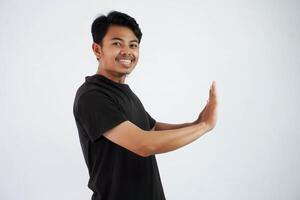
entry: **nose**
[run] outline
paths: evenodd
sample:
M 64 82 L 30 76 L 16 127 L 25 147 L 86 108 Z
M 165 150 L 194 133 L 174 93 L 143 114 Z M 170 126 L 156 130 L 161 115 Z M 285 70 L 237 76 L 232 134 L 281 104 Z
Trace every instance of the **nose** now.
M 120 53 L 122 55 L 131 55 L 132 54 L 128 45 L 124 45 L 121 50 Z

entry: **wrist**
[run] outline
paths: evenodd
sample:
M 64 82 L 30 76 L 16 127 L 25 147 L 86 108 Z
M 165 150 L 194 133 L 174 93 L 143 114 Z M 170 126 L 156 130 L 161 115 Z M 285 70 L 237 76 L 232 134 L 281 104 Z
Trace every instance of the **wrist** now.
M 190 123 L 192 125 L 196 125 L 200 123 L 198 120 L 196 120 Z

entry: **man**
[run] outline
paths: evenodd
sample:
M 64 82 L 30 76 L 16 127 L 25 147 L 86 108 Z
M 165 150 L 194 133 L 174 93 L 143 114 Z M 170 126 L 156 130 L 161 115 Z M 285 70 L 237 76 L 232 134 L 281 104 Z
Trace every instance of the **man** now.
M 181 124 L 169 124 L 155 121 L 144 108 L 139 99 L 125 82 L 126 75 L 130 74 L 136 66 L 139 56 L 139 50 L 142 34 L 138 24 L 133 18 L 123 13 L 113 11 L 106 16 L 102 15 L 95 20 L 92 25 L 93 44 L 92 49 L 99 63 L 97 74 L 87 77 L 76 93 L 73 110 L 74 115 L 79 134 L 81 145 L 90 176 L 88 187 L 94 192 L 91 200 L 164 200 L 165 197 L 156 161 L 155 154 L 164 153 L 177 149 L 190 143 L 215 127 L 217 116 L 217 99 L 215 82 L 212 83 L 209 94 L 209 99 L 205 107 L 194 122 Z

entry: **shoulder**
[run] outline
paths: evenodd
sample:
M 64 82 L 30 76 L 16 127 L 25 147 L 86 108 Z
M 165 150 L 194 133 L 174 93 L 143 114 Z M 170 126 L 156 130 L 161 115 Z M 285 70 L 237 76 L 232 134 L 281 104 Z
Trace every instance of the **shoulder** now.
M 82 92 L 76 96 L 76 97 L 73 108 L 74 113 L 81 113 L 89 110 L 90 111 L 96 110 L 99 109 L 103 109 L 110 106 L 114 106 L 116 105 L 115 102 L 111 96 L 104 92 L 98 89 L 96 90 L 90 90 Z
M 95 100 L 109 98 L 107 99 L 112 99 L 114 95 L 113 96 L 113 92 L 109 89 L 107 87 L 105 84 L 98 81 L 99 82 L 93 82 L 91 78 L 91 80 L 87 79 L 88 80 L 79 87 L 76 93 L 75 101 L 79 102 L 89 100 Z
M 100 90 L 89 90 L 81 95 L 78 99 L 78 104 L 85 104 L 87 105 L 96 103 L 96 104 L 108 102 L 114 102 L 112 96 Z

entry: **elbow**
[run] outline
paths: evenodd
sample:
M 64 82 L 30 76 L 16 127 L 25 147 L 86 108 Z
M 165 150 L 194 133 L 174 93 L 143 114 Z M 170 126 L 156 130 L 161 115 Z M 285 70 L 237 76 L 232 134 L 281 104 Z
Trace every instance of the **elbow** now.
M 156 154 L 157 150 L 157 146 L 158 146 L 155 139 L 152 135 L 151 133 L 144 133 L 142 134 L 143 136 L 141 140 L 140 139 L 137 145 L 137 149 L 136 153 L 140 156 L 144 157 L 148 157 Z
M 138 152 L 137 153 L 138 155 L 144 157 L 148 157 L 155 154 L 155 150 L 154 146 L 150 145 L 141 145 Z

